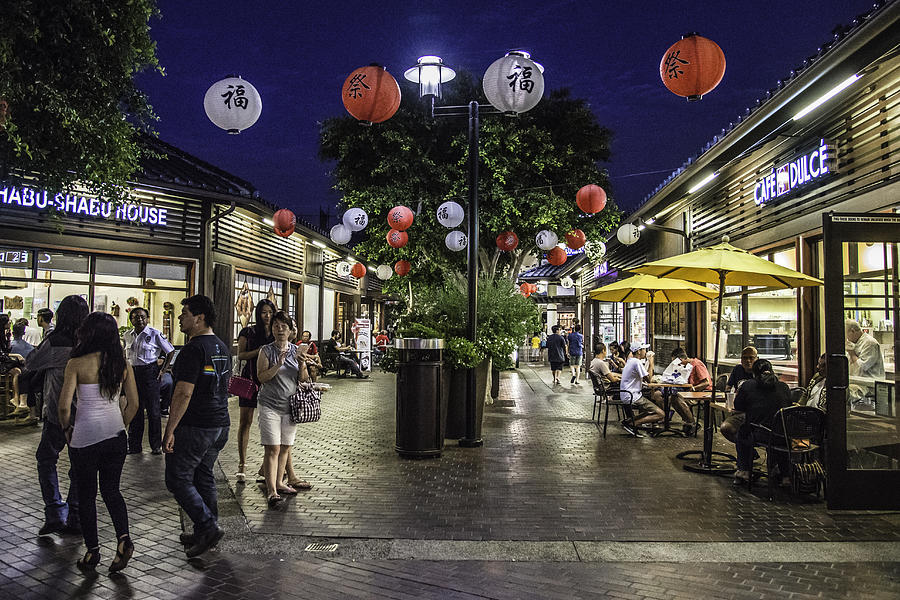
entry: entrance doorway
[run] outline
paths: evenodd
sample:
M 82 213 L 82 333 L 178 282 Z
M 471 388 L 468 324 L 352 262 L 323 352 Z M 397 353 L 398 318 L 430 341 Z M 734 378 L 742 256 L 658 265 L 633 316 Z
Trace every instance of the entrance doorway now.
M 900 214 L 823 214 L 825 281 L 825 326 L 827 365 L 826 379 L 828 427 L 828 507 L 836 509 L 900 509 L 900 419 L 896 352 L 900 344 L 900 285 L 898 281 L 898 251 L 900 244 Z

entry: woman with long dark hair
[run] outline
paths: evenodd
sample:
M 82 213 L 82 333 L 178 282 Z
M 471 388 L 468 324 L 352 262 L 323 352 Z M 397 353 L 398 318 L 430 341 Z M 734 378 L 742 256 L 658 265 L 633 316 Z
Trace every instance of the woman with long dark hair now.
M 259 353 L 259 348 L 273 341 L 270 324 L 277 309 L 274 303 L 267 299 L 261 299 L 255 308 L 255 324 L 241 330 L 238 337 L 238 360 L 245 361 L 244 367 L 241 372 L 241 376 L 252 380 L 258 387 L 260 383 L 257 374 L 257 360 Z M 245 482 L 245 470 L 246 452 L 249 441 L 250 428 L 257 405 L 258 392 L 250 398 L 239 398 L 239 407 L 240 413 L 238 435 L 239 466 L 236 475 L 236 482 Z M 262 467 L 258 473 L 262 475 Z
M 138 394 L 132 368 L 127 362 L 119 339 L 117 322 L 112 316 L 98 311 L 90 314 L 77 332 L 75 345 L 65 369 L 65 377 L 58 405 L 59 421 L 69 443 L 71 460 L 77 482 L 80 524 L 87 552 L 76 564 L 82 570 L 93 569 L 100 561 L 96 508 L 96 499 L 99 477 L 99 489 L 116 531 L 117 539 L 116 557 L 109 567 L 110 573 L 124 569 L 133 553 L 134 547 L 129 534 L 127 509 L 119 485 L 127 451 L 126 427 L 138 410 Z M 76 390 L 78 395 L 78 404 L 73 423 L 71 405 Z M 120 407 L 119 396 L 124 390 L 126 401 L 124 407 Z
M 734 401 L 734 411 L 745 412 L 746 420 L 739 430 L 735 441 L 737 457 L 737 470 L 734 475 L 734 481 L 736 485 L 749 481 L 752 471 L 754 455 L 754 444 L 768 442 L 765 432 L 754 429 L 752 424 L 758 424 L 771 428 L 775 415 L 780 409 L 791 405 L 790 390 L 786 384 L 778 380 L 769 360 L 759 359 L 752 366 L 753 378 L 743 382 L 739 388 Z M 777 456 L 782 477 L 789 476 L 786 470 L 788 458 L 779 452 Z
M 33 382 L 43 380 L 40 385 L 43 402 L 42 414 L 44 421 L 41 439 L 36 452 L 38 477 L 45 507 L 45 522 L 38 532 L 41 536 L 53 533 L 80 533 L 76 484 L 73 470 L 69 470 L 69 488 L 66 500 L 62 500 L 57 472 L 57 464 L 60 453 L 68 442 L 59 423 L 57 405 L 64 378 L 64 370 L 75 342 L 75 333 L 90 313 L 86 300 L 78 295 L 70 295 L 61 300 L 56 310 L 56 326 L 36 349 L 30 353 L 25 362 L 26 371 Z

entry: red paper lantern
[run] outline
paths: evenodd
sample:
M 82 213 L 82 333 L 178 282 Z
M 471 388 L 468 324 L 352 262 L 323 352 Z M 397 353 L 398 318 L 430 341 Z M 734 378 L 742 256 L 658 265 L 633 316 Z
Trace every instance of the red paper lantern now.
M 576 194 L 576 203 L 580 210 L 588 214 L 594 214 L 601 211 L 605 208 L 607 197 L 606 193 L 601 187 L 594 184 L 591 184 L 581 187 Z
M 274 214 L 273 219 L 274 226 L 273 227 L 275 233 L 282 237 L 288 237 L 295 231 L 296 218 L 293 212 L 287 209 L 280 209 Z
M 388 225 L 393 229 L 400 231 L 404 231 L 412 225 L 414 218 L 413 212 L 407 206 L 396 206 L 389 211 L 387 218 Z
M 531 284 L 527 283 L 522 283 L 519 287 L 520 292 L 523 296 L 527 298 L 528 297 L 533 293 L 531 290 Z
M 397 81 L 382 67 L 375 65 L 371 65 L 356 69 L 346 79 L 342 88 L 342 98 L 344 106 L 349 113 L 364 124 L 379 123 L 392 117 L 400 106 L 401 94 Z
M 361 263 L 357 263 L 353 265 L 351 271 L 351 275 L 359 279 L 366 275 L 366 267 Z
M 496 245 L 500 250 L 509 252 L 514 250 L 517 248 L 519 241 L 518 237 L 513 231 L 505 231 L 498 235 L 496 239 Z
M 552 249 L 548 254 L 548 258 L 547 259 L 550 264 L 555 266 L 559 266 L 565 263 L 567 259 L 566 253 L 564 249 L 557 246 Z
M 394 269 L 396 273 L 400 276 L 405 276 L 410 272 L 411 268 L 410 263 L 406 260 L 400 260 L 395 264 Z
M 586 237 L 583 231 L 579 229 L 574 229 L 565 235 L 566 243 L 569 248 L 574 249 L 578 249 L 584 246 L 586 242 Z
M 726 66 L 725 56 L 720 47 L 713 41 L 694 33 L 689 33 L 669 48 L 662 58 L 660 65 L 660 75 L 664 84 L 670 91 L 691 101 L 701 100 L 702 95 L 713 90 L 723 78 Z
M 388 244 L 393 248 L 401 248 L 405 246 L 408 242 L 408 234 L 404 231 L 399 231 L 395 229 L 391 229 L 386 236 Z

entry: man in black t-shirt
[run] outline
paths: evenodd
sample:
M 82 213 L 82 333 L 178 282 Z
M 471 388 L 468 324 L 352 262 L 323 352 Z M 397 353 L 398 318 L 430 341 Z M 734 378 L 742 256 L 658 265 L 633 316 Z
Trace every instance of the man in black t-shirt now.
M 167 487 L 193 523 L 193 534 L 183 533 L 181 538 L 189 558 L 200 555 L 221 540 L 225 531 L 218 526 L 217 493 L 213 472 L 213 467 L 220 451 L 227 441 L 230 423 L 227 403 L 231 364 L 230 350 L 212 331 L 215 321 L 215 310 L 211 299 L 200 294 L 182 300 L 183 307 L 179 320 L 181 331 L 189 336 L 189 341 L 181 350 L 174 371 L 175 385 L 163 445 L 166 456 L 165 482 Z
M 357 361 L 349 356 L 341 353 L 353 351 L 352 347 L 340 345 L 341 335 L 338 330 L 333 330 L 331 334 L 331 338 L 323 343 L 323 356 L 329 356 L 334 357 L 339 366 L 349 369 L 358 378 L 368 378 L 368 375 L 363 373 Z

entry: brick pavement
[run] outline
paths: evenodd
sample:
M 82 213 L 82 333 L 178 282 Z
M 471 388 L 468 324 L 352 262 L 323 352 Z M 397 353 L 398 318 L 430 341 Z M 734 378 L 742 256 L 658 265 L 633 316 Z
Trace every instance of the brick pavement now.
M 631 439 L 612 426 L 605 442 L 589 421 L 592 401 L 587 385 L 550 390 L 547 373 L 523 366 L 522 371 L 504 374 L 500 401 L 485 410 L 485 447 L 465 450 L 450 444 L 440 460 L 401 460 L 393 450 L 393 379 L 376 373 L 371 381 L 339 380 L 325 397 L 323 421 L 302 428 L 294 455 L 298 471 L 315 483 L 315 489 L 289 500 L 283 510 L 266 510 L 262 491 L 254 484 L 236 485 L 230 476 L 236 469 L 236 450 L 232 441 L 221 457 L 222 521 L 229 533 L 219 549 L 187 565 L 176 538 L 180 530 L 177 508 L 162 484 L 162 459 L 148 454 L 129 456 L 122 482 L 138 552 L 123 576 L 85 579 L 72 564 L 82 553 L 80 538 L 35 536 L 43 517 L 32 457 L 39 431 L 0 423 L 0 455 L 7 484 L 0 491 L 0 598 L 126 597 L 131 598 L 339 598 L 545 598 L 612 597 L 629 598 L 900 597 L 900 563 L 897 558 L 900 520 L 896 514 L 828 513 L 822 503 L 799 503 L 780 496 L 773 502 L 732 489 L 728 480 L 685 473 L 673 454 L 700 444 L 697 438 Z M 654 554 L 646 542 L 758 542 L 746 545 L 748 560 L 719 562 L 712 556 Z M 813 556 L 820 542 L 839 542 L 827 553 L 803 562 L 756 562 L 777 542 L 807 542 Z M 884 559 L 864 560 L 849 551 L 841 561 L 841 548 L 859 549 L 855 541 L 888 542 Z M 100 506 L 103 565 L 108 565 L 114 551 L 111 523 Z M 338 542 L 335 554 L 304 553 L 308 542 Z M 453 540 L 470 540 L 469 555 L 447 552 Z M 262 457 L 255 428 L 250 446 L 255 461 Z M 687 546 L 702 552 L 716 547 L 701 543 Z M 631 548 L 645 557 L 625 556 Z

